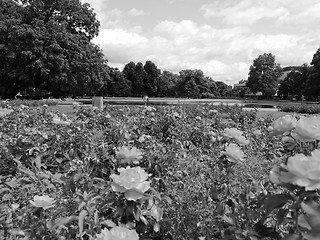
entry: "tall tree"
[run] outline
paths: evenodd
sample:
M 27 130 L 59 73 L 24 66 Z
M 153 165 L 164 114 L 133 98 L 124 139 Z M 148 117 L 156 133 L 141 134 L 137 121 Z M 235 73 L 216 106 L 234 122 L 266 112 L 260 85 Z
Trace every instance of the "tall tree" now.
M 305 93 L 309 98 L 314 99 L 319 99 L 320 97 L 320 48 L 319 48 L 314 55 L 311 64 L 311 68 L 307 82 L 306 87 Z
M 306 90 L 308 77 L 310 69 L 310 66 L 304 63 L 301 67 L 291 71 L 280 84 L 278 92 L 278 95 L 281 96 L 283 95 L 285 99 L 288 95 L 294 95 L 300 98 L 304 95 Z
M 146 61 L 145 66 L 144 64 L 144 69 L 147 76 L 145 80 L 146 80 L 144 84 L 145 93 L 149 96 L 156 96 L 157 94 L 157 82 L 161 73 L 161 70 L 157 68 L 157 66 L 151 61 Z
M 91 39 L 98 34 L 99 22 L 96 20 L 95 15 L 89 4 L 83 4 L 78 0 L 4 0 L 0 2 L 0 96 L 3 98 L 12 98 L 20 91 L 25 89 L 30 86 L 47 90 L 51 92 L 55 96 L 60 96 L 80 94 L 93 94 L 101 89 L 104 83 L 109 80 L 106 63 L 100 48 L 90 42 Z
M 117 97 L 116 96 L 126 97 L 131 96 L 131 82 L 127 79 L 125 78 L 124 74 L 117 69 L 113 68 L 110 68 L 109 73 L 110 77 L 110 81 L 107 82 L 102 89 L 100 93 L 100 95 Z
M 172 97 L 177 95 L 176 90 L 176 86 L 179 80 L 179 75 L 173 73 L 168 71 L 163 71 L 161 75 L 159 77 L 157 83 L 157 96 L 162 97 Z
M 144 71 L 142 63 L 137 63 L 138 67 L 137 68 L 136 64 L 132 61 L 125 65 L 123 69 L 123 73 L 126 79 L 128 79 L 131 83 L 132 88 L 132 92 L 131 92 L 133 96 L 141 96 L 143 90 L 144 84 L 142 74 L 143 76 Z
M 278 78 L 281 76 L 282 72 L 280 65 L 275 62 L 275 56 L 270 53 L 264 53 L 263 55 L 259 55 L 258 58 L 254 59 L 253 63 L 250 67 L 249 75 L 248 79 L 247 86 L 253 93 L 262 92 L 263 97 L 268 98 L 275 94 L 278 86 Z

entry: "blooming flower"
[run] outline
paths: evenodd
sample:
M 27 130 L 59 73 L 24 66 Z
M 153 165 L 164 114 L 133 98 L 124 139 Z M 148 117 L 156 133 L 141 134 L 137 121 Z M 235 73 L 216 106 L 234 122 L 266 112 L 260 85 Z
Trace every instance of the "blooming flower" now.
M 94 240 L 139 240 L 139 236 L 135 230 L 131 230 L 124 227 L 120 227 L 116 226 L 117 227 L 113 227 L 110 231 L 106 228 L 101 231 L 101 233 L 96 235 L 96 239 Z
M 302 142 L 308 142 L 318 140 L 320 140 L 320 115 L 316 116 L 312 116 L 308 117 L 301 116 L 298 122 L 297 123 L 296 128 L 294 132 L 294 133 L 298 134 L 295 136 Z
M 140 150 L 135 147 L 134 147 L 130 149 L 128 147 L 124 146 L 123 146 L 116 150 L 116 158 L 120 160 L 122 164 L 123 163 L 128 163 L 132 162 L 137 164 L 142 158 L 142 154 L 141 150 Z
M 286 115 L 284 116 L 283 116 L 274 121 L 271 126 L 269 126 L 268 130 L 272 136 L 280 135 L 290 131 L 297 126 L 297 121 L 294 115 Z
M 70 125 L 71 123 L 70 119 L 69 121 L 68 119 L 67 121 L 61 120 L 61 118 L 56 115 L 54 115 L 53 118 L 52 123 L 60 125 Z
M 119 168 L 118 170 L 120 174 L 120 175 L 113 174 L 109 177 L 114 181 L 111 184 L 112 190 L 116 192 L 120 192 L 125 194 L 126 199 L 129 200 L 135 201 L 143 197 L 143 193 L 147 191 L 150 187 L 150 182 L 146 181 L 148 177 L 148 175 L 142 168 L 138 167 L 131 168 L 130 166 L 127 166 L 127 168 Z
M 241 161 L 243 161 L 244 155 L 243 151 L 242 151 L 238 145 L 232 143 L 228 145 L 227 145 L 224 152 L 221 152 L 225 155 L 226 155 L 228 160 L 232 162 Z
M 273 168 L 270 173 L 270 178 L 272 182 L 276 183 L 280 183 L 282 182 L 287 183 L 291 183 L 306 188 L 306 190 L 314 190 L 320 188 L 320 149 L 317 149 L 311 152 L 311 156 L 307 156 L 303 154 L 297 154 L 289 158 L 287 164 L 283 167 L 284 171 L 282 171 L 278 168 Z
M 247 145 L 251 142 L 248 140 L 243 136 L 242 137 L 243 132 L 235 128 L 227 128 L 225 129 L 224 130 L 224 135 L 230 138 L 233 138 L 238 144 L 243 145 Z
M 40 208 L 40 207 L 44 209 L 47 209 L 53 207 L 53 206 L 55 202 L 55 200 L 51 198 L 47 195 L 40 196 L 36 195 L 33 200 L 30 200 L 30 203 L 34 206 Z
M 224 135 L 231 138 L 237 137 L 242 135 L 243 133 L 243 132 L 235 128 L 227 128 L 225 129 L 224 130 Z

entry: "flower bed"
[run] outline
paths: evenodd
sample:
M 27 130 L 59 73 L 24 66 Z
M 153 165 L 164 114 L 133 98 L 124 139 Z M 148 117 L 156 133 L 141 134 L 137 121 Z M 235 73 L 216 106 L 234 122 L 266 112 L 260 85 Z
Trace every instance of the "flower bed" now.
M 152 107 L 136 106 L 108 106 L 103 110 L 77 106 L 73 116 L 49 111 L 46 106 L 33 109 L 22 106 L 5 106 L 11 110 L 0 116 L 0 239 L 182 239 L 283 239 L 315 239 L 319 238 L 320 207 L 318 202 L 319 172 L 319 147 L 320 117 L 303 117 L 285 116 L 273 122 L 270 118 L 257 119 L 255 113 L 242 111 L 240 107 L 206 105 L 159 106 Z

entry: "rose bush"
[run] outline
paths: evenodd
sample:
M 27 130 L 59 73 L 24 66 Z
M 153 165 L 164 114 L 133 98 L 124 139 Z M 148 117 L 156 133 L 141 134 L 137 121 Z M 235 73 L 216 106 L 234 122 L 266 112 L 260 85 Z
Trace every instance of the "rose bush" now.
M 143 195 L 150 187 L 150 182 L 145 180 L 149 179 L 148 178 L 148 173 L 147 173 L 140 167 L 136 167 L 130 168 L 132 167 L 128 166 L 125 168 L 120 168 L 118 169 L 119 175 L 113 174 L 109 177 L 114 181 L 111 184 L 113 191 L 117 192 L 124 193 L 125 196 L 127 200 L 135 201 L 143 197 Z

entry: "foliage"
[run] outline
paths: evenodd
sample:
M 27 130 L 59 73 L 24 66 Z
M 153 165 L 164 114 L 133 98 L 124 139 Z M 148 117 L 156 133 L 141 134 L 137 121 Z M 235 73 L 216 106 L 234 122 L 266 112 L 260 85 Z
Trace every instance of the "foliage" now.
M 290 72 L 280 84 L 278 92 L 278 96 L 281 96 L 282 100 L 288 98 L 288 96 L 294 96 L 300 99 L 303 95 L 306 96 L 306 90 L 308 77 L 310 70 L 310 66 L 306 65 L 308 64 L 303 64 L 297 71 L 297 69 Z
M 262 94 L 266 99 L 274 95 L 277 89 L 278 83 L 278 79 L 281 75 L 282 71 L 280 65 L 275 62 L 275 56 L 270 53 L 264 53 L 263 55 L 259 55 L 258 58 L 254 59 L 253 63 L 250 67 L 249 75 L 247 85 L 253 93 L 262 92 Z
M 320 114 L 320 105 L 318 104 L 287 104 L 283 105 L 280 105 L 279 107 L 281 111 L 286 112 L 292 112 L 308 114 Z
M 311 66 L 312 66 L 309 74 L 306 86 L 306 90 L 305 91 L 307 96 L 311 97 L 314 99 L 318 99 L 318 98 L 320 95 L 320 51 L 320 47 L 313 56 L 312 63 L 311 61 Z
M 19 92 L 29 87 L 33 87 L 46 90 L 50 92 L 55 96 L 94 94 L 103 86 L 104 82 L 108 80 L 107 67 L 100 48 L 89 41 L 98 34 L 99 23 L 95 18 L 95 14 L 88 4 L 82 4 L 79 0 L 31 1 L 28 0 L 22 1 L 7 0 L 0 3 L 0 86 L 0 95 L 2 99 L 13 98 Z
M 254 112 L 245 112 L 238 106 L 215 106 L 207 104 L 156 107 L 130 106 L 107 106 L 102 110 L 77 106 L 73 115 L 67 116 L 58 112 L 50 112 L 45 106 L 36 109 L 7 105 L 13 109 L 0 118 L 0 167 L 1 171 L 0 186 L 1 205 L 0 236 L 5 239 L 15 238 L 34 239 L 40 238 L 61 239 L 107 239 L 121 235 L 144 239 L 281 239 L 290 233 L 294 236 L 301 234 L 318 234 L 301 228 L 296 228 L 296 212 L 305 211 L 304 219 L 308 221 L 313 230 L 316 225 L 317 203 L 304 200 L 299 202 L 306 192 L 302 191 L 290 193 L 282 187 L 278 187 L 268 180 L 270 170 L 300 149 L 299 145 L 283 144 L 282 137 L 270 137 L 268 127 L 278 128 L 283 125 L 272 124 L 272 119 L 257 119 Z M 300 145 L 311 152 L 315 143 Z M 315 192 L 307 197 L 317 200 Z M 299 124 L 299 132 L 306 125 Z

